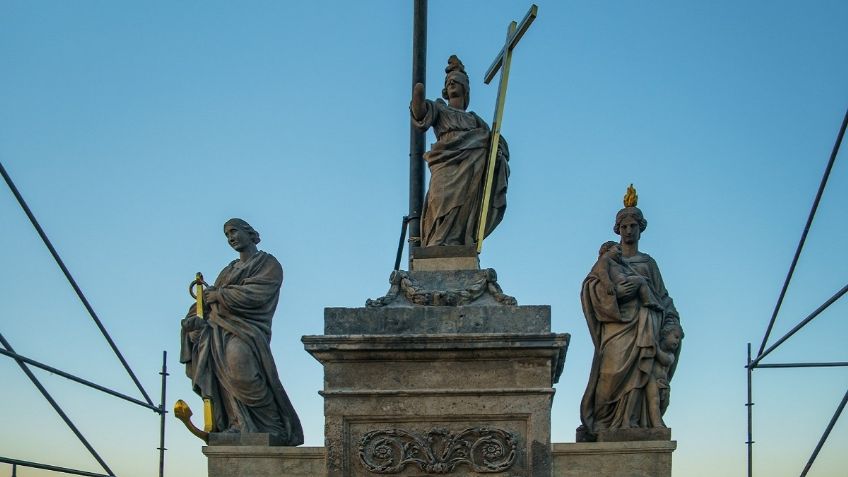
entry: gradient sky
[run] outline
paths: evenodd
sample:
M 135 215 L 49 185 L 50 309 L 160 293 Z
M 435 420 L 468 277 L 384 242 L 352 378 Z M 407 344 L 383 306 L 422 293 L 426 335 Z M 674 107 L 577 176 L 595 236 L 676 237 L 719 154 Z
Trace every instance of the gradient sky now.
M 272 347 L 282 380 L 303 422 L 307 446 L 323 445 L 322 368 L 303 348 L 300 336 L 322 333 L 324 306 L 356 307 L 386 292 L 407 197 L 412 1 L 395 0 L 351 2 L 89 1 L 83 2 L 1 0 L 0 13 L 0 158 L 149 393 L 158 401 L 161 350 L 169 352 L 168 408 L 180 397 L 200 407 L 177 360 L 179 321 L 191 301 L 185 289 L 197 270 L 212 278 L 234 257 L 220 228 L 229 217 L 244 217 L 262 234 L 261 248 L 280 259 L 287 275 L 275 320 Z M 593 351 L 577 294 L 602 242 L 615 238 L 611 228 L 627 184 L 635 183 L 648 224 L 639 247 L 657 260 L 687 333 L 665 421 L 674 429 L 674 476 L 741 476 L 745 474 L 745 347 L 762 339 L 848 103 L 848 2 L 840 1 L 539 1 L 539 16 L 515 51 L 503 129 L 512 153 L 507 215 L 483 246 L 482 266 L 496 268 L 504 290 L 523 304 L 550 304 L 553 329 L 573 336 L 553 405 L 553 442 L 572 442 Z M 1 234 L 0 329 L 18 352 L 133 395 L 138 394 L 8 190 L 0 191 Z M 845 368 L 819 370 L 760 370 L 755 373 L 755 476 L 797 476 L 848 386 Z M 527 2 L 430 0 L 427 98 L 439 96 L 447 57 L 458 54 L 471 77 L 471 110 L 491 118 L 497 86 L 482 84 L 482 75 L 500 48 L 509 21 L 525 15 Z M 156 475 L 159 423 L 156 414 L 39 371 L 38 375 L 119 477 Z M 773 341 L 846 284 L 848 230 L 843 205 L 848 179 L 845 151 L 837 161 L 775 330 Z M 15 365 L 5 357 L 0 360 L 0 455 L 100 472 L 97 465 Z M 842 299 L 766 361 L 846 361 L 847 304 Z M 199 442 L 169 415 L 166 475 L 192 477 L 207 475 Z M 842 417 L 809 476 L 845 476 L 848 421 Z M 18 476 L 54 475 L 21 468 Z

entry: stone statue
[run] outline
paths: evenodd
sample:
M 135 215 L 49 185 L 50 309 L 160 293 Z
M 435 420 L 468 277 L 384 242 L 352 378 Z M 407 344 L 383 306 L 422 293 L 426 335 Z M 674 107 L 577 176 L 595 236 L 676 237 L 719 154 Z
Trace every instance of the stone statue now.
M 420 83 L 415 85 L 410 108 L 412 123 L 423 131 L 432 127 L 438 140 L 424 156 L 430 171 L 430 180 L 422 213 L 421 226 L 422 246 L 457 245 L 474 245 L 481 208 L 490 132 L 488 125 L 475 113 L 467 110 L 470 99 L 469 79 L 461 62 L 454 54 L 448 61 L 442 98 L 432 101 L 424 99 L 424 86 Z M 506 142 L 501 138 L 494 176 L 492 193 L 485 231 L 486 237 L 501 222 L 506 208 L 506 194 L 509 172 L 508 161 L 509 155 Z
M 678 314 L 664 284 L 658 266 L 652 257 L 638 250 L 639 239 L 648 224 L 636 203 L 637 197 L 631 185 L 625 198 L 625 207 L 617 213 L 613 232 L 621 236 L 620 244 L 602 247 L 600 258 L 582 284 L 581 300 L 586 320 L 595 348 L 589 381 L 581 403 L 581 425 L 578 429 L 578 441 L 594 441 L 601 431 L 640 428 L 666 428 L 661 417 L 668 405 L 669 382 L 673 376 L 680 350 L 680 340 L 683 336 Z
M 212 432 L 233 433 L 269 433 L 271 442 L 280 445 L 296 446 L 303 443 L 303 433 L 299 419 L 279 379 L 277 370 L 270 348 L 272 319 L 278 302 L 283 273 L 280 263 L 271 255 L 257 249 L 259 234 L 243 219 L 231 219 L 224 224 L 224 232 L 230 245 L 240 256 L 224 268 L 214 283 L 203 291 L 204 319 L 198 316 L 196 304 L 191 306 L 187 316 L 182 321 L 180 361 L 186 365 L 186 372 L 192 383 L 194 391 L 205 399 L 210 399 L 213 413 Z

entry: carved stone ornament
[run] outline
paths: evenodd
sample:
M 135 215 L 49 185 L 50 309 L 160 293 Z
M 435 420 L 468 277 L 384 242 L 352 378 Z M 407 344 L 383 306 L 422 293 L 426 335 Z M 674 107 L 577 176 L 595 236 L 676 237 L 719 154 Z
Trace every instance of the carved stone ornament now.
M 513 433 L 495 427 L 476 427 L 466 429 L 454 434 L 443 428 L 434 429 L 423 435 L 410 432 L 400 429 L 387 429 L 371 431 L 362 436 L 359 442 L 359 455 L 361 463 L 371 472 L 381 474 L 396 474 L 402 472 L 407 465 L 416 465 L 424 472 L 431 474 L 449 474 L 458 466 L 464 464 L 470 466 L 475 473 L 493 473 L 505 471 L 513 465 L 516 459 L 516 439 Z
M 417 282 L 414 277 L 415 272 L 411 273 L 403 270 L 393 271 L 390 277 L 390 289 L 385 296 L 375 299 L 369 299 L 365 302 L 367 307 L 380 307 L 406 300 L 411 305 L 436 306 L 461 306 L 470 304 L 487 294 L 493 298 L 495 304 L 508 305 L 518 305 L 514 297 L 504 294 L 502 289 L 497 282 L 497 274 L 493 268 L 477 271 L 479 276 L 461 288 L 451 289 L 430 289 L 426 283 Z

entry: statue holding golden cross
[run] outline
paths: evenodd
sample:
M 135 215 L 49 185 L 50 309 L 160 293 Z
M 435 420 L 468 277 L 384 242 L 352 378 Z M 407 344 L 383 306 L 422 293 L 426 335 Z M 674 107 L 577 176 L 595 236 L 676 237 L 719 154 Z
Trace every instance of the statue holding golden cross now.
M 491 137 L 485 179 L 485 184 L 476 239 L 478 255 L 481 251 L 483 243 L 492 191 L 492 187 L 500 137 L 500 133 L 513 50 L 537 16 L 538 8 L 534 3 L 519 24 L 513 21 L 509 25 L 505 44 L 487 71 L 484 80 L 484 84 L 489 84 L 499 70 L 501 72 L 494 117 L 491 127 Z

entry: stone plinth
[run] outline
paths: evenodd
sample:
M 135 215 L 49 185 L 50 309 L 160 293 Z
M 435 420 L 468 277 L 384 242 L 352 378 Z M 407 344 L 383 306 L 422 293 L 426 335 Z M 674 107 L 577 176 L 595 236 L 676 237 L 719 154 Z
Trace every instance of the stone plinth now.
M 325 432 L 328 477 L 350 477 L 384 475 L 411 476 L 434 474 L 551 477 L 550 412 L 555 383 L 562 369 L 569 335 L 550 333 L 550 307 L 493 306 L 344 309 L 332 308 L 325 310 L 325 335 L 302 337 L 306 350 L 324 365 Z
M 278 446 L 283 444 L 277 438 L 268 433 L 240 433 L 214 432 L 209 434 L 208 444 L 211 446 Z
M 411 270 L 418 271 L 443 271 L 466 270 L 479 270 L 479 260 L 476 248 L 475 246 L 432 246 L 430 247 L 414 247 L 412 251 Z
M 617 429 L 611 430 L 607 429 L 598 431 L 597 442 L 613 442 L 636 441 L 669 441 L 671 438 L 671 428 L 629 428 L 627 429 Z
M 323 447 L 281 447 L 262 445 L 212 445 L 204 446 L 202 450 L 208 461 L 208 477 L 321 477 L 326 475 L 325 453 Z
M 676 441 L 642 441 L 638 442 L 574 443 L 553 443 L 552 448 L 553 477 L 671 477 L 671 456 L 676 447 Z M 327 477 L 324 447 L 312 447 L 221 446 L 207 446 L 202 449 L 209 462 L 209 477 Z M 458 471 L 446 475 L 457 476 L 476 475 Z
M 640 441 L 636 442 L 560 443 L 552 444 L 554 477 L 671 477 L 672 463 L 672 453 L 677 447 L 676 441 Z

